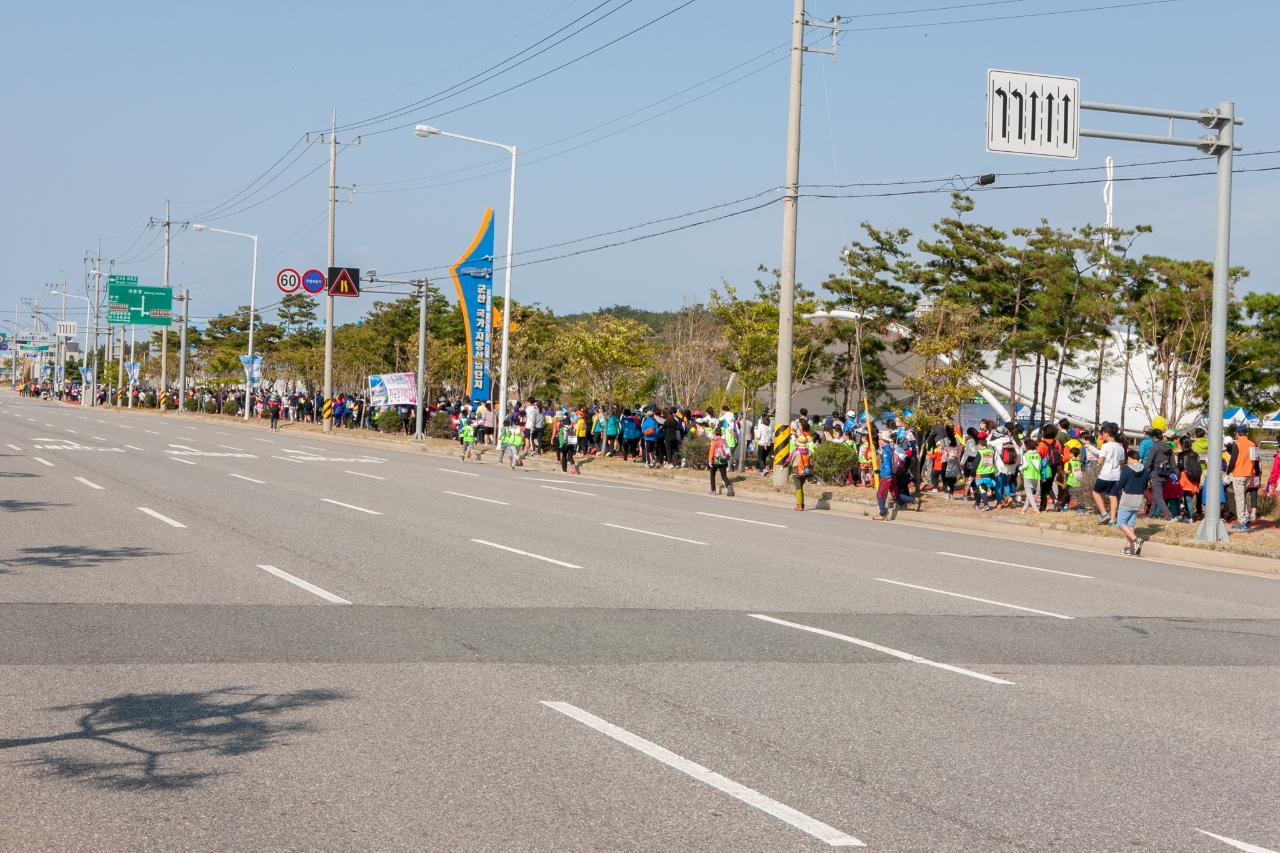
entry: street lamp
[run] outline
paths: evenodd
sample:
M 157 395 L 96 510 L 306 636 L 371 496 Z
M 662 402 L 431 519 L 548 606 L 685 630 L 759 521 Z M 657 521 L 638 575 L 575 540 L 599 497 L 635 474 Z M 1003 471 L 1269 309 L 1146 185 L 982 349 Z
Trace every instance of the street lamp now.
M 437 135 L 503 149 L 511 154 L 511 164 L 505 269 L 501 359 L 498 410 L 499 424 L 505 423 L 507 416 L 507 401 L 510 321 L 512 308 L 511 299 L 511 277 L 515 204 L 517 149 L 515 145 L 508 145 L 445 131 L 428 125 L 417 125 L 414 132 L 417 136 L 425 138 Z
M 244 420 L 249 420 L 252 403 L 252 385 L 251 381 L 252 369 L 254 326 L 254 318 L 256 303 L 256 282 L 258 247 L 258 235 L 222 229 L 201 224 L 193 224 L 192 229 L 198 232 L 208 231 L 243 237 L 253 241 L 253 257 L 251 279 L 251 289 L 248 324 L 248 351 L 249 363 L 245 365 L 246 375 L 246 390 Z
M 88 329 L 92 300 L 86 296 L 81 296 L 64 291 L 55 289 L 50 291 L 52 295 L 59 295 L 81 300 L 86 303 L 86 311 L 85 334 L 87 340 Z M 85 390 L 81 381 L 80 406 L 85 406 Z M 63 368 L 63 381 L 65 381 L 65 351 L 64 349 Z M 82 353 L 82 360 L 87 357 L 87 353 Z M 89 395 L 92 396 L 92 390 Z

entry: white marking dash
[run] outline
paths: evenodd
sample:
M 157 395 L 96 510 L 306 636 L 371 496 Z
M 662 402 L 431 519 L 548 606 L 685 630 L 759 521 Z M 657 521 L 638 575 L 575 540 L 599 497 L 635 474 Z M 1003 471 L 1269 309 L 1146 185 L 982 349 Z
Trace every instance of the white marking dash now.
M 235 473 L 229 473 L 229 476 L 239 479 L 258 484 L 266 484 L 265 482 L 254 478 L 239 474 Z
M 1053 570 L 1021 564 L 1014 563 L 948 552 L 935 552 L 940 555 L 1012 567 L 1085 579 L 1096 579 L 1092 576 L 1057 570 Z
M 568 568 L 577 569 L 583 568 L 581 566 L 536 554 L 485 540 L 472 538 L 471 541 L 473 542 L 542 561 Z
M 1233 839 L 1223 836 L 1201 829 L 1196 828 L 1196 831 L 1202 834 L 1213 838 L 1247 853 L 1277 853 L 1277 851 Z
M 460 475 L 475 477 L 481 476 L 479 474 L 471 472 L 457 470 L 455 469 L 440 467 L 437 470 Z
M 103 490 L 103 487 L 86 479 L 86 478 L 77 476 L 73 479 L 95 490 Z
M 284 580 L 316 595 L 332 603 L 350 605 L 350 601 L 333 594 L 311 583 L 270 565 L 258 565 L 259 568 Z
M 874 578 L 875 580 L 900 586 L 949 596 L 1037 614 L 1065 620 L 1072 620 L 1074 617 L 1036 609 L 958 593 L 882 578 Z
M 862 841 L 827 824 L 681 756 L 663 747 L 568 703 L 547 701 L 541 701 L 543 705 L 556 711 L 654 759 L 798 829 L 830 846 L 839 847 L 864 847 Z
M 934 661 L 909 653 L 871 642 L 819 628 L 791 622 L 760 614 L 746 614 L 753 618 L 839 640 L 884 653 L 903 660 L 919 663 L 976 678 L 992 683 L 1012 686 L 1013 682 L 947 664 Z
M 177 457 L 168 457 L 172 461 L 190 465 L 194 465 L 197 464 L 193 461 Z
M 385 480 L 385 477 L 349 470 L 344 470 L 344 473 L 346 473 L 357 476 L 377 480 Z
M 186 528 L 186 525 L 172 519 L 147 507 L 136 507 L 142 512 L 175 528 Z
M 377 511 L 372 510 L 357 506 L 326 498 L 321 498 L 322 501 L 335 505 L 373 515 L 382 515 L 382 513 Z
M 708 543 L 700 541 L 672 535 L 629 527 L 610 523 L 601 523 L 605 526 L 617 529 L 643 534 L 699 545 L 707 545 Z
M 583 491 L 555 486 L 542 485 L 541 488 L 558 491 L 593 497 L 598 496 L 596 493 L 585 492 Z
M 38 462 L 48 467 L 55 467 L 55 465 L 41 457 L 33 456 L 32 458 Z
M 511 505 L 507 502 L 452 491 L 444 490 L 443 493 L 468 499 L 506 506 Z
M 709 517 L 713 517 L 722 519 L 773 527 L 776 528 L 786 528 L 787 525 L 744 518 L 699 511 L 695 513 L 697 514 Z

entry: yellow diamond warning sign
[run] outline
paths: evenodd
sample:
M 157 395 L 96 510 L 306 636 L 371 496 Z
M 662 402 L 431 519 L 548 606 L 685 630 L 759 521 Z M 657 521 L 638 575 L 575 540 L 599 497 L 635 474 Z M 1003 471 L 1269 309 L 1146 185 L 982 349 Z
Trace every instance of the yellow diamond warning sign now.
M 358 297 L 360 293 L 360 269 L 354 268 L 330 267 L 328 279 L 330 283 L 328 293 L 332 296 Z

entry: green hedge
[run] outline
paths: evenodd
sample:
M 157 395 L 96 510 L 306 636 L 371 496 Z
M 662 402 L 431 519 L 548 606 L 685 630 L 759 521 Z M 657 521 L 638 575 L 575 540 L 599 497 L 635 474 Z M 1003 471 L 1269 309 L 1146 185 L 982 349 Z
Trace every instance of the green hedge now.
M 691 434 L 685 438 L 681 445 L 680 452 L 685 461 L 688 468 L 704 471 L 707 467 L 707 460 L 710 444 L 709 439 L 703 436 Z
M 847 475 L 857 464 L 857 452 L 855 447 L 832 442 L 825 442 L 812 448 L 811 453 L 811 462 L 815 479 L 821 482 L 844 485 L 847 481 Z
M 403 423 L 399 411 L 394 407 L 389 407 L 378 413 L 375 417 L 375 422 L 381 432 L 390 433 L 401 432 L 403 429 Z
M 210 414 L 218 414 L 218 405 L 216 400 L 210 399 L 204 403 L 204 412 Z
M 224 402 L 222 409 L 222 414 L 231 417 L 236 417 L 240 415 L 240 409 L 237 403 L 231 399 Z
M 435 412 L 430 418 L 424 426 L 424 432 L 428 437 L 446 439 L 451 438 L 451 420 L 450 415 L 446 412 Z
M 183 409 L 188 412 L 195 412 L 199 410 L 199 401 L 194 398 L 190 398 L 183 401 Z

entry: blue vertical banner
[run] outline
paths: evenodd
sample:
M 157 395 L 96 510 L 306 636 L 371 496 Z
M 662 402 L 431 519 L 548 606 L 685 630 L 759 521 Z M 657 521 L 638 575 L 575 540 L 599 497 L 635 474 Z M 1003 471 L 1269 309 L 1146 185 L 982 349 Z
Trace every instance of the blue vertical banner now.
M 492 208 L 487 208 L 481 225 L 469 248 L 451 268 L 468 340 L 467 359 L 468 385 L 467 398 L 473 401 L 487 401 L 491 399 L 491 378 L 493 312 L 492 297 L 494 226 Z

